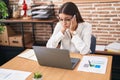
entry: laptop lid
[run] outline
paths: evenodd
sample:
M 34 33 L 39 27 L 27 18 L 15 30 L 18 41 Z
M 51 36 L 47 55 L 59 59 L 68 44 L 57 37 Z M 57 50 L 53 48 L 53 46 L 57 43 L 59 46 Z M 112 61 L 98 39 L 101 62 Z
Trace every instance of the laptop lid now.
M 39 64 L 45 66 L 55 67 L 60 68 L 70 69 L 74 69 L 74 68 L 77 64 L 79 61 L 79 59 L 77 59 L 73 61 L 73 59 L 71 62 L 71 59 L 69 55 L 69 51 L 67 50 L 55 48 L 49 48 L 37 46 L 33 46 L 34 51 L 37 58 Z M 73 62 L 75 63 L 72 63 Z

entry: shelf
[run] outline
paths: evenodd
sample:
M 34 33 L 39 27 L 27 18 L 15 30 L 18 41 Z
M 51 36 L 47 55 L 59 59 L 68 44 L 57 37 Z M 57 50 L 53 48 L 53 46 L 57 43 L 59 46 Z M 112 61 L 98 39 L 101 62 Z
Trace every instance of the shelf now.
M 46 46 L 47 41 L 38 41 L 34 42 L 31 42 L 25 45 L 25 48 L 30 49 L 31 49 L 33 45 L 40 46 Z

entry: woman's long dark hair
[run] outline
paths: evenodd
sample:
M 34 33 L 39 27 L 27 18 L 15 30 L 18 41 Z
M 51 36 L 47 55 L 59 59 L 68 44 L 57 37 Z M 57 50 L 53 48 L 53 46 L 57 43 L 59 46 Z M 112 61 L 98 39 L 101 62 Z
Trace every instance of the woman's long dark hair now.
M 59 14 L 62 13 L 73 16 L 76 15 L 77 23 L 81 23 L 84 22 L 84 21 L 81 15 L 80 14 L 80 13 L 77 7 L 74 3 L 70 2 L 67 2 L 63 4 L 59 10 Z

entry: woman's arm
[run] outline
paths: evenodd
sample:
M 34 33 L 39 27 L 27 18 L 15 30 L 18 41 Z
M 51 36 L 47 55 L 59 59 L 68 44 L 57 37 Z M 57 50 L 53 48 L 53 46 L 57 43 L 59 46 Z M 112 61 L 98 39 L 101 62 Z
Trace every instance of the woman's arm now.
M 91 52 L 90 48 L 91 40 L 92 27 L 89 23 L 83 22 L 85 23 L 83 26 L 79 26 L 77 30 L 76 29 L 76 33 L 77 34 L 73 35 L 71 42 L 72 40 L 72 42 L 75 46 L 78 51 L 82 54 L 87 54 Z M 81 33 L 79 33 L 80 29 L 79 30 L 80 27 L 83 28 Z M 80 38 L 80 36 L 81 36 L 81 37 Z
M 55 27 L 54 31 L 52 35 L 48 41 L 46 45 L 46 47 L 52 48 L 56 48 L 58 45 L 58 44 L 60 41 L 64 36 L 62 32 L 61 31 L 61 26 L 62 26 L 59 21 Z

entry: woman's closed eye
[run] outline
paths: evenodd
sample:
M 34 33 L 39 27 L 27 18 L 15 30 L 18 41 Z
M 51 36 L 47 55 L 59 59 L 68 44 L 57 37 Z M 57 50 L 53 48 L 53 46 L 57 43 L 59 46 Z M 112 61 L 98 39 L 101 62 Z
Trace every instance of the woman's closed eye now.
M 60 20 L 58 21 L 65 22 L 71 22 L 71 21 L 73 17 L 74 16 L 63 14 L 58 14 L 60 15 L 56 17 Z
M 72 20 L 70 19 L 58 19 L 61 21 L 67 21 L 67 22 Z

